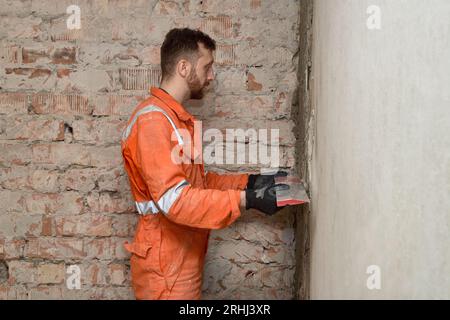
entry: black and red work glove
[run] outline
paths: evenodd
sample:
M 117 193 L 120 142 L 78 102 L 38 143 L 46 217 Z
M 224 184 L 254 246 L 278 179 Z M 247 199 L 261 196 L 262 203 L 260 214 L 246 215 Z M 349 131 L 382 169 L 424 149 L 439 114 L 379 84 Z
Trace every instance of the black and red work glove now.
M 288 175 L 288 173 L 284 171 L 278 171 L 277 173 L 273 174 L 261 175 L 263 174 L 250 174 L 248 178 L 247 189 L 258 189 L 269 186 L 275 184 L 275 177 L 284 177 Z
M 270 216 L 273 215 L 283 208 L 277 206 L 276 190 L 279 189 L 285 190 L 291 188 L 285 184 L 273 184 L 257 189 L 246 189 L 246 209 L 256 209 Z

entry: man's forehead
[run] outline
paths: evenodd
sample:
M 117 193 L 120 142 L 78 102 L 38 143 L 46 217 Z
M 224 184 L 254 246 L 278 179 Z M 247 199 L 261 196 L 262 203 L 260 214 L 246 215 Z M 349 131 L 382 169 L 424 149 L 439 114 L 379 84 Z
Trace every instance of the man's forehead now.
M 199 43 L 199 47 L 200 59 L 207 64 L 214 62 L 214 58 L 213 51 L 206 48 L 204 46 L 202 43 Z

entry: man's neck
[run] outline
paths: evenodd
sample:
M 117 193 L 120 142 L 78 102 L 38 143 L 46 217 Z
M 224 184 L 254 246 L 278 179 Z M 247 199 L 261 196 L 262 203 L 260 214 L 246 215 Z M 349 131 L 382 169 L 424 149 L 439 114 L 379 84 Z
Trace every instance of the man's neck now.
M 184 88 L 177 87 L 177 86 L 170 83 L 164 82 L 162 82 L 160 86 L 160 90 L 161 89 L 174 98 L 179 104 L 183 105 L 184 102 L 188 100 L 188 97 L 189 93 L 184 90 Z

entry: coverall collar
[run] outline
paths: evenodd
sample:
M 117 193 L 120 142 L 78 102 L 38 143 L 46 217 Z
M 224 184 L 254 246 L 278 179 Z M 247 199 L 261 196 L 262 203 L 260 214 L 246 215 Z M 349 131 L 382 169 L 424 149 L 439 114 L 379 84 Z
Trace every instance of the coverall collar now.
M 179 119 L 183 121 L 191 120 L 194 121 L 194 117 L 189 113 L 188 113 L 182 105 L 176 101 L 173 97 L 163 90 L 159 88 L 155 87 L 151 87 L 150 91 L 151 95 L 152 95 L 162 100 L 171 110 L 175 112 Z

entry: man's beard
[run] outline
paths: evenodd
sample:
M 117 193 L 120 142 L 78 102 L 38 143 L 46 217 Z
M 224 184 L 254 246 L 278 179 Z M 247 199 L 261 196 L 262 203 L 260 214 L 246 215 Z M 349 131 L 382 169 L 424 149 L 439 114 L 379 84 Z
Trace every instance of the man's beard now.
M 203 98 L 204 94 L 203 89 L 208 85 L 202 85 L 197 75 L 196 74 L 195 70 L 192 70 L 188 77 L 187 82 L 188 80 L 188 86 L 190 90 L 190 99 L 197 100 L 199 100 Z

